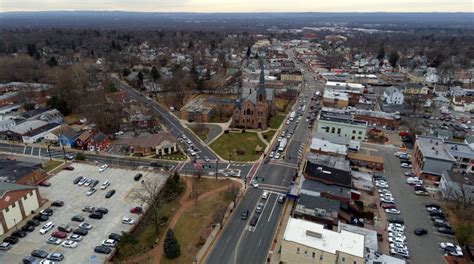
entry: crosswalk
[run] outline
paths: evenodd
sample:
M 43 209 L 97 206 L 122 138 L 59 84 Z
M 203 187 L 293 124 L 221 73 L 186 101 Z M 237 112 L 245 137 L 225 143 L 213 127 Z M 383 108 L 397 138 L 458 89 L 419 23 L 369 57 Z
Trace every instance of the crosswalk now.
M 300 143 L 298 150 L 298 160 L 301 159 L 302 155 L 303 157 L 305 146 L 306 145 L 302 142 L 303 143 Z

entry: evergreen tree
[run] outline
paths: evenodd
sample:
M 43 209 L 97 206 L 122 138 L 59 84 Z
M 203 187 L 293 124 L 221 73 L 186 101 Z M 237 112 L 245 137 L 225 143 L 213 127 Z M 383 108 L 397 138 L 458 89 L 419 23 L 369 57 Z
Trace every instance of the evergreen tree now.
M 170 227 L 167 232 L 165 238 L 163 247 L 164 251 L 166 257 L 172 259 L 178 257 L 180 254 L 180 247 L 179 243 L 174 234 L 173 230 Z
M 137 74 L 137 78 L 141 81 L 143 81 L 144 77 L 143 73 L 141 72 L 143 71 L 139 71 L 138 76 Z
M 398 63 L 399 57 L 398 52 L 394 51 L 392 51 L 389 58 L 389 63 L 390 63 L 392 67 L 396 67 L 397 61 Z
M 379 60 L 383 60 L 385 57 L 385 50 L 383 46 L 382 46 L 377 56 L 378 61 Z
M 32 57 L 33 57 L 38 53 L 37 48 L 35 44 L 27 44 L 27 53 Z
M 55 57 L 53 56 L 51 56 L 47 62 L 48 66 L 52 67 L 57 66 L 58 66 L 58 63 Z
M 259 56 L 257 52 L 255 55 L 255 59 L 259 59 Z
M 160 74 L 156 67 L 154 65 L 151 70 L 151 75 L 152 77 L 155 81 L 160 78 Z
M 247 51 L 246 55 L 247 59 L 250 57 L 251 53 L 251 48 L 249 45 Z

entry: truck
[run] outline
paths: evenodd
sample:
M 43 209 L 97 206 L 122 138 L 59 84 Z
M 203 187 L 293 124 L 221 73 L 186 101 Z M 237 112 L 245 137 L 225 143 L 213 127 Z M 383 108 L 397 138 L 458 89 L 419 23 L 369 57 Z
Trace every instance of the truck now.
M 278 150 L 281 151 L 283 151 L 286 146 L 287 142 L 287 138 L 284 138 L 280 141 Z
M 293 121 L 296 116 L 296 112 L 294 111 L 292 112 L 291 113 L 289 119 L 291 121 Z

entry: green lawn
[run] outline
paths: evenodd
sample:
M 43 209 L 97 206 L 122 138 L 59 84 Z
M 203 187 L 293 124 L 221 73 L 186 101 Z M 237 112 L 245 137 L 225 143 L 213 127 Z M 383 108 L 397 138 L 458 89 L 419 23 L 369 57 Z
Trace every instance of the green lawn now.
M 180 244 L 181 254 L 177 259 L 168 259 L 164 256 L 159 262 L 163 264 L 172 263 L 192 263 L 193 260 L 199 249 L 203 245 L 198 246 L 200 240 L 204 241 L 205 237 L 199 238 L 208 233 L 205 229 L 209 229 L 212 223 L 212 215 L 215 207 L 222 206 L 227 207 L 231 201 L 225 198 L 225 196 L 220 194 L 216 194 L 198 202 L 197 205 L 191 208 L 182 215 L 176 224 L 174 230 L 176 237 Z
M 281 124 L 285 119 L 285 115 L 281 114 L 276 114 L 278 115 L 273 116 L 270 120 L 269 124 L 270 128 L 277 129 L 279 128 Z
M 233 183 L 233 181 L 226 179 L 216 179 L 218 180 L 211 178 L 202 178 L 198 180 L 195 176 L 194 178 L 191 178 L 192 182 L 193 182 L 195 187 L 198 194 L 202 194 L 209 191 L 220 188 L 220 187 Z
M 44 170 L 47 172 L 49 172 L 64 162 L 61 161 L 53 160 L 49 160 L 45 162 L 44 166 Z
M 218 155 L 224 159 L 229 159 L 229 155 L 234 149 L 236 153 L 233 153 L 231 159 L 233 161 L 253 161 L 258 159 L 260 155 L 255 153 L 255 149 L 258 144 L 261 148 L 265 148 L 266 144 L 259 139 L 257 133 L 249 132 L 244 133 L 230 133 L 224 134 L 214 141 L 210 146 Z
M 205 141 L 207 138 L 209 132 L 209 128 L 204 125 L 205 124 L 189 124 L 188 126 L 201 140 Z
M 262 136 L 267 140 L 265 141 L 270 142 L 275 134 L 276 132 L 276 130 L 269 130 L 269 131 L 262 133 Z

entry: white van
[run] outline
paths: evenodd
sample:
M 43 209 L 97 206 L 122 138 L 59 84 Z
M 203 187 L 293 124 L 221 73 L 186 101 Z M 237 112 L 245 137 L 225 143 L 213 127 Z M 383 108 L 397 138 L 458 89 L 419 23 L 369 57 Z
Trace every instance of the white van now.
M 409 177 L 406 182 L 409 184 L 415 185 L 419 185 L 423 184 L 423 180 L 417 177 Z
M 101 190 L 105 190 L 109 185 L 110 187 L 110 183 L 107 179 L 106 182 L 105 180 L 101 186 Z

